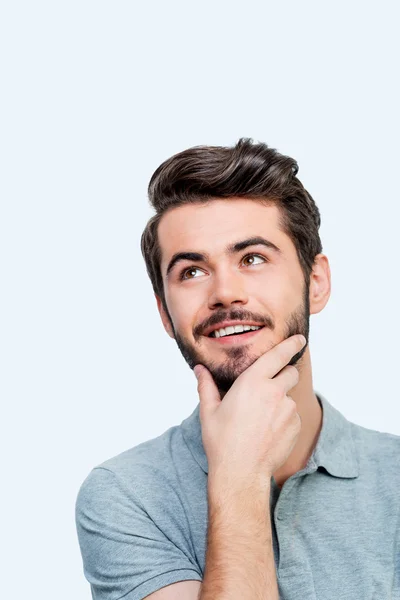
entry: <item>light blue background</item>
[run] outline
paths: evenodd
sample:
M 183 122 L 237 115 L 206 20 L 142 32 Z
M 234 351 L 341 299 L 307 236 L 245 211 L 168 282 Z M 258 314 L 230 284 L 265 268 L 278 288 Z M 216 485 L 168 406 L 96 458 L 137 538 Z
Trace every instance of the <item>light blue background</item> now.
M 2 540 L 8 552 L 2 562 L 4 598 L 90 599 L 90 590 L 83 574 L 74 521 L 74 503 L 79 486 L 93 466 L 181 422 L 197 405 L 196 381 L 172 339 L 164 332 L 140 251 L 140 235 L 151 213 L 146 197 L 147 182 L 157 166 L 174 153 L 197 144 L 232 145 L 241 135 L 263 141 L 298 160 L 299 176 L 316 201 L 322 214 L 321 238 L 332 269 L 332 295 L 323 313 L 311 317 L 310 346 L 315 387 L 347 418 L 365 427 L 400 434 L 399 383 L 399 128 L 398 35 L 399 12 L 396 2 L 201 2 L 80 2 L 4 2 L 0 10 L 1 101 L 1 208 L 0 229 L 2 453 Z

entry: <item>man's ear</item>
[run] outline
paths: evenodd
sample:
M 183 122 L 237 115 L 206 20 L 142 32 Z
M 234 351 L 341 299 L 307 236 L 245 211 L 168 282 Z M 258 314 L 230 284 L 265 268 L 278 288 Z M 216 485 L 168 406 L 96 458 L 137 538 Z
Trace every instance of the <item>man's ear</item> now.
M 157 301 L 157 306 L 163 325 L 166 331 L 171 338 L 175 339 L 174 333 L 168 316 L 163 305 L 160 297 L 156 294 L 155 293 L 156 303 Z
M 310 288 L 309 292 L 310 304 L 310 314 L 316 314 L 323 310 L 329 299 L 331 292 L 331 275 L 329 261 L 326 255 L 320 254 L 315 257 L 314 264 L 310 279 Z

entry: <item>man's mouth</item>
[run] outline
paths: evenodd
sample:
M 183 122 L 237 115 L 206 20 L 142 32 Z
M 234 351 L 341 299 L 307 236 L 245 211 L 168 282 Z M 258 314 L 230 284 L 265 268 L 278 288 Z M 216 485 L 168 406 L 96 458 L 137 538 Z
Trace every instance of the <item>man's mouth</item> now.
M 227 327 L 214 330 L 208 337 L 213 337 L 217 338 L 234 335 L 240 335 L 245 333 L 249 331 L 254 331 L 259 329 L 263 326 L 243 325 L 238 325 L 234 326 L 227 326 Z
M 230 326 L 223 328 L 218 329 L 213 331 L 208 337 L 214 341 L 218 343 L 225 343 L 244 342 L 249 339 L 256 335 L 259 330 L 264 328 L 264 326 L 258 326 L 239 325 L 235 326 Z

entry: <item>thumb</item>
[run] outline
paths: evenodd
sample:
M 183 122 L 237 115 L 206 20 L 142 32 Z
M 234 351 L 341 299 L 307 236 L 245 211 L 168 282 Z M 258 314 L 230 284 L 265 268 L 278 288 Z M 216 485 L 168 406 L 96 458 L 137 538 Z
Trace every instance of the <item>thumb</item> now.
M 209 370 L 203 365 L 197 364 L 193 369 L 199 385 L 197 386 L 200 402 L 200 412 L 212 411 L 220 404 L 221 400 L 219 391 Z

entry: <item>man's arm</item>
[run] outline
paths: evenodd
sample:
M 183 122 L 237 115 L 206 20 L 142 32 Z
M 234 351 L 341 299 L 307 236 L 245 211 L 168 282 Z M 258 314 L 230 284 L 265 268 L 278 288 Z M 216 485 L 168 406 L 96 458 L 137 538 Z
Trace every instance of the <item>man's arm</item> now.
M 271 479 L 274 472 L 286 462 L 301 431 L 301 419 L 295 402 L 287 393 L 299 382 L 299 371 L 288 362 L 307 343 L 304 336 L 294 334 L 263 354 L 239 375 L 223 398 L 209 370 L 199 363 L 193 368 L 197 378 L 200 403 L 199 412 L 203 444 L 208 463 L 208 533 L 205 572 L 199 600 L 279 600 L 272 541 L 270 506 Z
M 269 504 L 270 486 L 252 485 L 244 486 L 236 493 L 230 485 L 228 489 L 209 477 L 208 490 L 208 509 L 209 513 L 205 572 L 202 583 L 193 581 L 182 582 L 165 587 L 147 597 L 151 600 L 279 600 L 272 541 Z
M 216 481 L 209 480 L 208 491 L 209 516 L 205 572 L 198 600 L 279 600 L 279 595 L 273 550 L 269 503 L 270 487 L 252 484 L 247 487 L 243 486 L 240 491 L 234 492 L 225 488 Z

